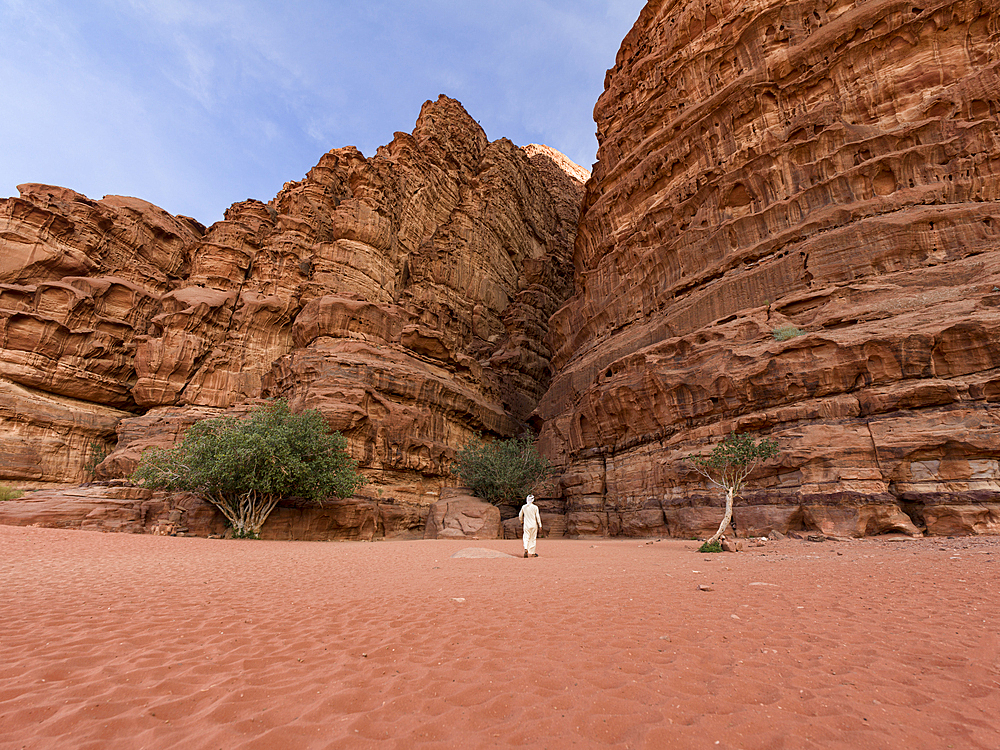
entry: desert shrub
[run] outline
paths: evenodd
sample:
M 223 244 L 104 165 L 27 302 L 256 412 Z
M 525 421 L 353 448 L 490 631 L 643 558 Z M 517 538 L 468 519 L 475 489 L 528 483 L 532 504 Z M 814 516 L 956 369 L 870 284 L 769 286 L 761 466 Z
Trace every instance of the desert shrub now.
M 95 441 L 90 441 L 88 449 L 88 455 L 83 467 L 88 476 L 93 477 L 95 474 L 97 466 L 105 460 L 110 453 L 109 447 L 102 443 Z
M 719 553 L 723 552 L 720 540 L 710 542 L 706 541 L 699 547 L 698 552 L 703 553 Z
M 486 441 L 479 437 L 472 438 L 458 453 L 452 470 L 475 495 L 495 505 L 506 503 L 516 504 L 543 483 L 551 473 L 551 467 L 548 460 L 539 454 L 531 437 L 524 437 L 493 441 Z
M 321 414 L 314 410 L 296 414 L 291 412 L 286 401 L 280 400 L 252 409 L 246 417 L 226 417 L 204 420 L 192 426 L 178 445 L 170 449 L 151 448 L 144 453 L 133 476 L 133 481 L 152 488 L 195 492 L 218 508 L 228 520 L 236 538 L 259 538 L 260 531 L 269 514 L 283 497 L 299 497 L 318 503 L 330 496 L 348 497 L 366 481 L 346 451 L 346 441 L 339 433 L 330 431 Z
M 0 483 L 0 501 L 3 501 L 17 499 L 23 496 L 24 492 Z
M 777 441 L 769 438 L 761 439 L 758 444 L 750 433 L 729 433 L 707 456 L 692 454 L 687 457 L 697 471 L 712 483 L 726 492 L 724 517 L 716 533 L 704 544 L 702 549 L 718 542 L 731 520 L 734 498 L 739 495 L 748 477 L 759 464 L 778 455 Z
M 791 324 L 788 324 L 772 329 L 772 336 L 777 341 L 785 341 L 807 333 L 806 331 Z

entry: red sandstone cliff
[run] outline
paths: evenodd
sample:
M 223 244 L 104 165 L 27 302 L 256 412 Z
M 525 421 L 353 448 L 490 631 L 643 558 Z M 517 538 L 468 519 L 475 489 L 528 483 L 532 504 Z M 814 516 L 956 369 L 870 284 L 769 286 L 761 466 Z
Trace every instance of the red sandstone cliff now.
M 572 247 L 585 173 L 547 149 L 491 142 L 455 101 L 427 103 L 415 128 L 367 159 L 353 149 L 337 149 L 268 204 L 247 200 L 209 229 L 131 198 L 92 201 L 64 189 L 22 185 L 22 197 L 0 202 L 0 480 L 77 480 L 93 444 L 118 445 L 99 473 L 127 473 L 145 445 L 170 442 L 195 419 L 275 394 L 326 413 L 385 496 L 424 504 L 438 495 L 453 449 L 475 430 L 512 435 L 529 416 L 561 474 L 549 511 L 565 506 L 569 534 L 699 534 L 715 529 L 721 500 L 682 459 L 735 428 L 777 437 L 782 453 L 735 508 L 742 533 L 809 528 L 831 533 L 1000 533 L 1000 458 L 996 404 L 1000 399 L 1000 31 L 997 2 L 662 2 L 650 1 L 624 42 L 595 111 L 601 149 Z M 99 497 L 96 516 L 142 527 L 157 500 Z M 410 528 L 373 498 L 361 525 Z
M 269 204 L 251 200 L 235 205 L 210 229 L 134 199 L 112 197 L 96 202 L 65 189 L 22 185 L 21 196 L 0 202 L 0 482 L 74 482 L 97 445 L 116 449 L 98 468 L 98 477 L 121 476 L 130 472 L 144 446 L 170 443 L 195 420 L 266 397 L 286 396 L 296 408 L 318 408 L 346 437 L 379 496 L 423 504 L 435 498 L 447 477 L 454 450 L 476 431 L 505 437 L 519 433 L 551 379 L 550 352 L 544 343 L 550 316 L 571 293 L 573 245 L 585 173 L 547 147 L 518 148 L 505 139 L 491 142 L 458 102 L 443 97 L 425 104 L 412 134 L 401 133 L 369 159 L 352 147 L 333 150 L 300 182 L 289 183 Z
M 651 0 L 623 44 L 595 111 L 600 141 L 599 161 L 587 190 L 575 252 L 576 293 L 551 321 L 557 376 L 536 412 L 544 449 L 560 463 L 570 533 L 700 534 L 719 521 L 718 500 L 681 459 L 735 428 L 777 437 L 783 454 L 735 512 L 741 531 L 814 527 L 831 533 L 1000 531 L 1000 419 L 1000 202 L 1000 18 L 997 1 L 973 2 L 670 2 Z M 779 342 L 772 333 L 783 326 L 799 327 L 805 334 Z

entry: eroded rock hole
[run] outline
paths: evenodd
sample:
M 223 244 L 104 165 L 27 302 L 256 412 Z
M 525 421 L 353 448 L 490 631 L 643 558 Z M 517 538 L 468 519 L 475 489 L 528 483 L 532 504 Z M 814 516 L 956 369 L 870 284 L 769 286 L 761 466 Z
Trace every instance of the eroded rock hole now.
M 893 194 L 897 189 L 897 184 L 895 176 L 891 170 L 887 168 L 883 168 L 873 179 L 873 189 L 875 194 L 882 196 Z
M 730 192 L 726 200 L 726 205 L 732 207 L 741 207 L 749 205 L 753 198 L 743 183 L 737 183 Z

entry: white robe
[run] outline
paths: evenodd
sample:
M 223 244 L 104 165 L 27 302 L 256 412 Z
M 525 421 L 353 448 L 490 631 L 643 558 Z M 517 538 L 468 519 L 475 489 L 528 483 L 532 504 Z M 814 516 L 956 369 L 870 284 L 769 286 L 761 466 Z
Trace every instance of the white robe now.
M 523 545 L 525 550 L 530 555 L 535 554 L 537 534 L 541 526 L 540 514 L 538 508 L 531 501 L 527 501 L 520 510 L 518 518 L 523 522 Z

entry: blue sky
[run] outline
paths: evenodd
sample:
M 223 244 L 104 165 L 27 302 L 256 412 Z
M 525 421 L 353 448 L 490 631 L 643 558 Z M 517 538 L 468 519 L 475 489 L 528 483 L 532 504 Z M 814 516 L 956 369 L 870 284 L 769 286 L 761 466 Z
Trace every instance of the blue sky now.
M 17 183 L 38 182 L 66 186 L 96 199 L 108 194 L 133 195 L 211 225 L 231 203 L 251 197 L 269 201 L 286 181 L 301 179 L 328 149 L 354 144 L 369 157 L 397 131 L 411 131 L 422 103 L 443 93 L 458 99 L 492 139 L 507 137 L 519 145 L 535 142 L 551 145 L 589 169 L 596 156 L 592 111 L 621 42 L 639 14 L 645 0 L 282 0 L 0 0 L 0 197 L 15 196 Z

